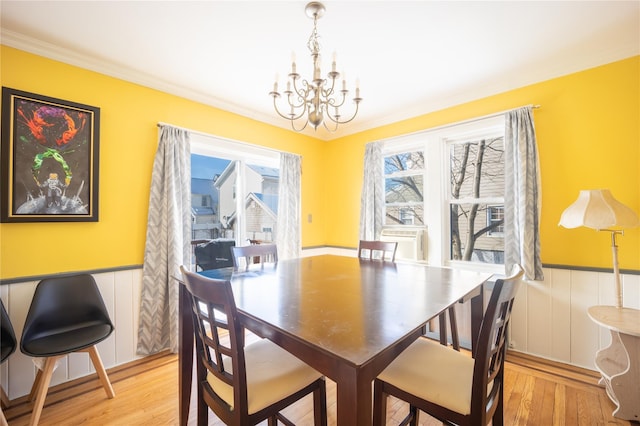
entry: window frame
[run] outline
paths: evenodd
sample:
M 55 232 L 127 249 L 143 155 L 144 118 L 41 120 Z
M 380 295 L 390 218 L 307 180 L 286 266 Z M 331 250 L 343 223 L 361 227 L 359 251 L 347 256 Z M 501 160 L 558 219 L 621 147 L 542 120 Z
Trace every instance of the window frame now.
M 498 208 L 501 210 L 502 220 L 504 220 L 504 203 L 500 205 L 495 204 L 487 205 L 487 226 L 490 226 L 494 221 L 493 216 L 491 212 Z M 502 230 L 496 231 L 489 230 L 487 234 L 490 237 L 504 237 L 504 223 L 502 226 Z
M 422 150 L 411 150 L 409 151 L 400 151 L 388 153 L 382 156 L 383 166 L 383 188 L 385 188 L 385 198 L 383 208 L 383 224 L 386 222 L 387 210 L 388 206 L 394 207 L 398 209 L 398 219 L 400 220 L 403 213 L 421 204 L 424 210 L 424 186 L 425 172 L 426 168 L 424 164 L 422 169 L 413 169 L 397 171 L 387 174 L 384 170 L 385 158 L 393 156 Z M 422 177 L 423 183 L 423 187 L 422 202 L 404 202 L 386 203 L 386 183 L 387 179 L 398 178 L 414 177 L 418 176 Z M 412 213 L 411 224 L 397 223 L 388 225 L 382 225 L 386 228 L 393 227 L 419 227 L 423 225 L 415 225 L 415 214 Z
M 498 135 L 504 135 L 505 120 L 503 113 L 489 116 L 456 123 L 384 140 L 382 150 L 382 161 L 388 156 L 400 153 L 420 150 L 424 151 L 424 176 L 423 180 L 424 188 L 423 200 L 424 221 L 427 232 L 427 263 L 442 266 L 453 266 L 468 269 L 500 273 L 504 273 L 504 264 L 491 264 L 472 261 L 450 260 L 450 239 L 451 227 L 449 218 L 450 202 L 450 185 L 449 142 L 467 139 L 476 139 Z M 395 228 L 410 227 L 410 225 L 384 226 L 384 228 Z M 500 204 L 500 200 L 494 200 L 493 204 Z

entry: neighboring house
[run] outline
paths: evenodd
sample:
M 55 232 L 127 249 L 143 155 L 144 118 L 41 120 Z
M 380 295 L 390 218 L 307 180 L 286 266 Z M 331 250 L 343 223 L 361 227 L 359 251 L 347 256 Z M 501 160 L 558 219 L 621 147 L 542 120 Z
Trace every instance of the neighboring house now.
M 279 174 L 279 169 L 259 166 L 248 165 L 245 174 L 247 193 L 245 197 L 244 204 L 246 215 L 246 222 L 245 237 L 253 240 L 274 241 L 277 213 L 277 205 Z M 223 228 L 233 230 L 233 237 L 237 232 L 236 213 L 237 199 L 236 201 L 237 162 L 232 162 L 220 175 L 214 184 L 219 194 L 219 217 Z
M 191 197 L 192 227 L 192 239 L 209 239 L 218 238 L 220 234 L 220 222 L 217 213 L 218 194 L 213 179 L 191 178 Z

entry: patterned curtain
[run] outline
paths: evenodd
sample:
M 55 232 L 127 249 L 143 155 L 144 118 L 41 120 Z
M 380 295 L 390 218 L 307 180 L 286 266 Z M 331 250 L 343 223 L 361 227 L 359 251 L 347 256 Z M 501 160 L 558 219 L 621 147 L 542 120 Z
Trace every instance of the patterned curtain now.
M 301 156 L 287 153 L 280 153 L 280 174 L 278 203 L 276 243 L 278 247 L 278 258 L 282 259 L 295 258 L 300 256 L 301 252 L 301 195 Z
M 541 188 L 538 156 L 532 108 L 528 106 L 507 112 L 505 119 L 505 271 L 511 271 L 515 263 L 519 264 L 525 269 L 525 278 L 531 280 L 543 280 L 543 274 L 540 256 L 540 236 L 539 232 L 541 203 Z
M 366 144 L 364 160 L 364 173 L 361 197 L 361 206 L 359 236 L 360 240 L 375 240 L 379 238 L 382 228 L 383 220 L 382 216 L 383 212 L 384 194 L 382 153 L 382 142 L 375 142 Z
M 178 349 L 178 284 L 175 278 L 180 276 L 179 265 L 189 265 L 190 259 L 191 208 L 190 183 L 190 137 L 187 131 L 167 126 L 160 126 L 159 143 L 153 166 L 143 270 L 137 353 L 141 355 L 148 355 L 167 349 L 175 353 Z

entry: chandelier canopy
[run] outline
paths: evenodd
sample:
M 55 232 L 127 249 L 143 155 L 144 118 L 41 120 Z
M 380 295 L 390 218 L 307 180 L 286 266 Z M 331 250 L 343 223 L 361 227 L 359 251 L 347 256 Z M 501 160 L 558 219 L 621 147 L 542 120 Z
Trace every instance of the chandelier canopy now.
M 336 71 L 336 56 L 333 56 L 331 71 L 327 73 L 327 79 L 321 78 L 321 60 L 319 38 L 317 30 L 317 21 L 324 15 L 325 7 L 321 2 L 310 2 L 305 6 L 305 11 L 308 17 L 313 19 L 314 23 L 313 30 L 307 43 L 313 63 L 313 80 L 303 79 L 296 71 L 295 57 L 292 58 L 291 71 L 288 75 L 286 89 L 283 93 L 287 101 L 284 105 L 290 112 L 282 113 L 278 107 L 279 92 L 277 78 L 272 91 L 268 94 L 273 97 L 275 111 L 282 117 L 290 121 L 293 130 L 300 132 L 310 123 L 316 131 L 321 124 L 330 132 L 337 130 L 339 124 L 344 124 L 353 120 L 357 114 L 359 104 L 362 100 L 357 82 L 353 100 L 355 107 L 353 114 L 348 118 L 344 118 L 340 112 L 340 108 L 344 106 L 349 91 L 346 86 L 346 81 L 343 76 L 341 91 L 336 88 L 336 80 L 340 78 L 340 73 Z

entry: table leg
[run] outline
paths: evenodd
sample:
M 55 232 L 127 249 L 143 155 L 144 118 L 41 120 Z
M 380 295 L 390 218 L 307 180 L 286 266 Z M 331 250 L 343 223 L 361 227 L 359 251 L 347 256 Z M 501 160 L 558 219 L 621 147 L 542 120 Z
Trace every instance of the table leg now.
M 193 368 L 193 347 L 194 343 L 193 324 L 190 313 L 191 305 L 185 285 L 180 282 L 179 287 L 179 425 L 186 426 L 188 422 Z
M 484 312 L 484 285 L 479 286 L 479 293 L 471 299 L 471 340 L 472 356 L 475 358 L 477 347 L 477 340 L 480 334 L 480 330 L 482 323 Z
M 341 368 L 341 373 L 336 383 L 337 415 L 337 426 L 368 425 L 372 425 L 372 379 L 364 380 L 354 369 L 348 368 Z

